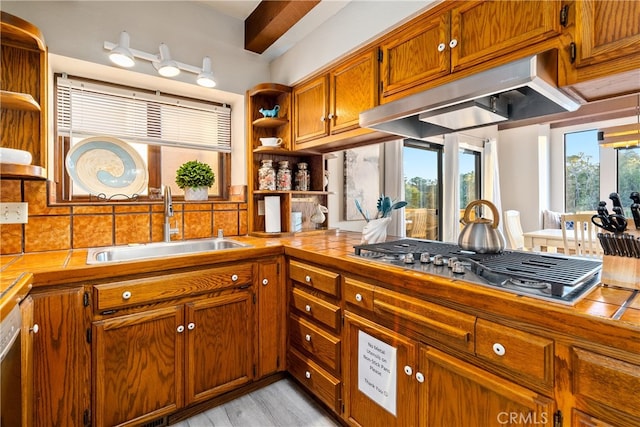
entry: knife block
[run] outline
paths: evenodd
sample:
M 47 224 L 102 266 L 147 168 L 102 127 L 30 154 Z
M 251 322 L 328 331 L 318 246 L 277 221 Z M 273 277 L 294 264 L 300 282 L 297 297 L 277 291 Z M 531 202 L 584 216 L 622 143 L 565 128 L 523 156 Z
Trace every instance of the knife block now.
M 630 289 L 640 289 L 640 258 L 634 258 L 611 255 L 605 255 L 603 258 L 603 263 L 601 275 L 601 282 L 604 284 L 617 286 Z M 630 234 L 637 238 L 640 236 L 640 230 L 626 230 L 625 232 Z

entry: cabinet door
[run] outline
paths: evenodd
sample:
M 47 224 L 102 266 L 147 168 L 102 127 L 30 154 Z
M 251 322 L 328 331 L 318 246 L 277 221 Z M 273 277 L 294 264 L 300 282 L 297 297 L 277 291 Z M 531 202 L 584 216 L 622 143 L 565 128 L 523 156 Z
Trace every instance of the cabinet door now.
M 520 49 L 560 34 L 560 25 L 559 18 L 561 2 L 557 0 L 543 1 L 483 1 L 465 2 L 451 11 L 451 30 L 450 39 L 453 45 L 451 49 L 451 59 L 452 71 L 456 71 Z
M 33 293 L 33 322 L 39 326 L 39 332 L 33 336 L 33 369 L 34 387 L 33 418 L 34 426 L 71 425 L 80 426 L 84 425 L 85 411 L 89 412 L 90 402 L 90 392 L 89 381 L 90 371 L 89 346 L 86 335 L 89 323 L 83 302 L 84 291 L 82 287 L 77 288 Z
M 377 57 L 375 51 L 371 51 L 352 59 L 334 70 L 330 74 L 330 117 L 331 135 L 359 127 L 359 116 L 360 112 L 374 107 L 377 103 Z
M 478 368 L 442 352 L 423 345 L 420 349 L 419 367 L 425 381 L 420 385 L 420 421 L 419 425 L 430 426 L 479 427 L 499 425 L 523 425 L 552 426 L 555 403 L 550 399 Z
M 281 278 L 281 259 L 275 259 L 271 261 L 261 262 L 259 268 L 257 290 L 258 288 L 258 320 L 257 324 L 258 350 L 258 377 L 262 377 L 275 372 L 284 370 L 285 351 L 286 347 L 284 320 L 285 322 L 284 284 Z
M 387 329 L 365 319 L 347 312 L 345 316 L 345 348 L 343 364 L 344 368 L 345 417 L 351 425 L 367 427 L 410 426 L 417 426 L 417 381 L 412 377 L 416 370 L 416 346 L 414 342 L 393 331 Z M 396 350 L 394 359 L 393 352 L 388 352 L 389 346 Z M 388 385 L 395 380 L 396 388 Z M 395 405 L 395 414 L 389 410 Z M 389 380 L 386 386 L 379 385 Z M 451 425 L 446 422 L 438 425 Z M 386 404 L 386 409 L 379 403 Z M 395 359 L 395 369 L 392 366 Z
M 253 326 L 252 295 L 250 289 L 218 296 L 186 304 L 186 332 L 187 336 L 186 349 L 186 404 L 205 400 L 228 391 L 250 381 L 253 377 L 252 373 L 254 360 L 253 353 Z
M 295 143 L 297 144 L 312 140 L 329 134 L 328 106 L 328 75 L 323 75 L 295 88 L 293 92 L 294 102 L 294 135 Z
M 33 342 L 34 336 L 39 330 L 39 325 L 35 326 L 33 319 L 33 297 L 27 296 L 20 304 L 21 315 L 22 319 L 21 338 L 21 369 L 22 373 L 21 378 L 21 408 L 22 406 L 21 420 L 22 426 L 33 426 L 33 388 L 34 384 L 33 375 Z
M 175 306 L 98 321 L 93 323 L 93 349 L 94 395 L 93 399 L 94 425 L 100 426 L 133 425 L 171 413 L 181 407 L 183 402 L 184 330 L 184 310 L 182 306 Z
M 576 2 L 576 34 L 577 56 L 574 64 L 579 68 L 590 65 L 608 62 L 616 58 L 622 58 L 630 56 L 637 57 L 640 43 L 640 2 L 633 0 L 607 2 L 592 0 L 584 0 Z M 610 73 L 620 72 L 620 70 L 610 69 Z
M 380 78 L 382 86 L 381 103 L 390 101 L 392 96 L 425 82 L 450 73 L 450 58 L 448 45 L 449 39 L 449 13 L 445 13 L 438 16 L 431 16 L 412 25 L 381 45 L 382 59 Z

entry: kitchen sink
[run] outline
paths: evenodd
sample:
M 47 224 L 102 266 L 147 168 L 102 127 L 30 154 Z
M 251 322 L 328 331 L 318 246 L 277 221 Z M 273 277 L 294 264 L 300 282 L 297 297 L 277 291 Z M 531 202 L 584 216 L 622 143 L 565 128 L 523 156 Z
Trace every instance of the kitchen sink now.
M 134 244 L 123 246 L 117 246 L 93 248 L 89 249 L 87 257 L 87 264 L 96 264 L 147 259 L 205 252 L 251 247 L 253 245 L 238 242 L 230 239 L 222 238 L 217 238 L 213 239 L 193 240 L 170 242 L 164 242 L 144 244 Z

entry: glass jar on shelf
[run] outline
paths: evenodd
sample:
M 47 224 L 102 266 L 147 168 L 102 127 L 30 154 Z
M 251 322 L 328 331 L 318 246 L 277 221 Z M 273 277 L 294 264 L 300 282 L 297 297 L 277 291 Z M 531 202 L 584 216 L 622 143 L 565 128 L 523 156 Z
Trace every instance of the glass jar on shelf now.
M 298 169 L 295 176 L 295 189 L 299 191 L 309 191 L 310 187 L 310 174 L 308 168 L 308 163 L 304 162 L 297 163 Z
M 292 180 L 291 171 L 289 168 L 289 162 L 285 160 L 279 162 L 279 168 L 277 173 L 276 182 L 276 189 L 283 191 L 292 190 Z
M 273 167 L 272 160 L 266 159 L 261 162 L 261 166 L 258 171 L 259 190 L 276 190 L 276 173 Z

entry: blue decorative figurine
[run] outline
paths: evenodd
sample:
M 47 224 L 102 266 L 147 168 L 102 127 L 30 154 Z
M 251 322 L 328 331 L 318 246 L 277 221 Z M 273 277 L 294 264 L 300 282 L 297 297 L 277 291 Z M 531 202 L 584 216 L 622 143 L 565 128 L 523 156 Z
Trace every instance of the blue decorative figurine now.
M 270 110 L 266 110 L 262 108 L 259 109 L 259 112 L 265 117 L 277 117 L 280 107 L 279 105 L 275 105 L 275 107 L 274 108 Z

